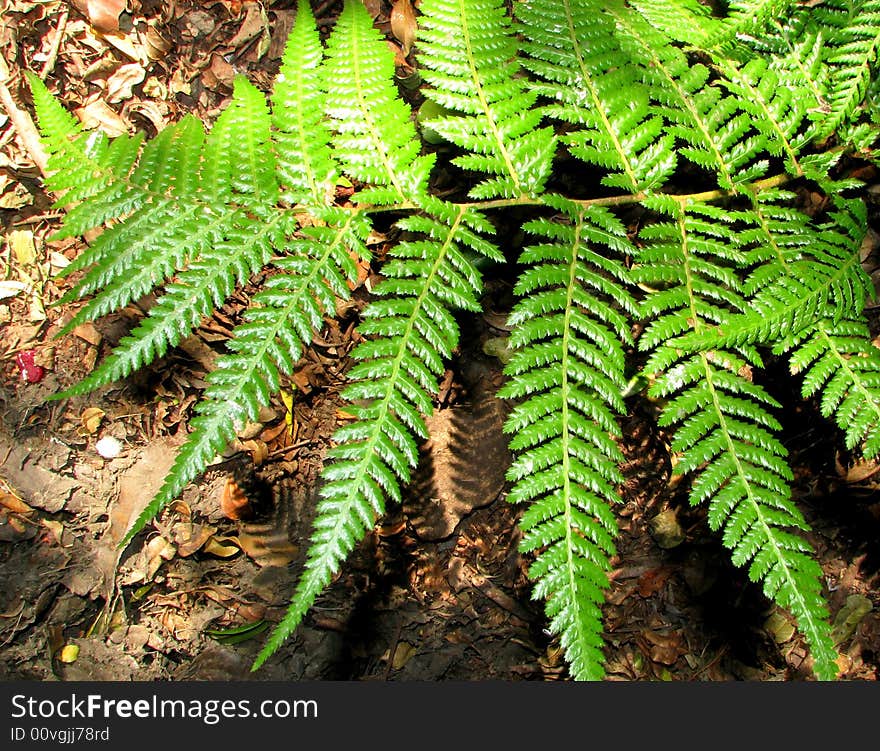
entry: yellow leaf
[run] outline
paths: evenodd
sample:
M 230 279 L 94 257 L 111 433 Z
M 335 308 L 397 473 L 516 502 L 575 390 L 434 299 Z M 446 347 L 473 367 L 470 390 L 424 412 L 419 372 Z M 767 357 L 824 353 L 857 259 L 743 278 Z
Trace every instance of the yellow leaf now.
M 78 657 L 79 650 L 79 646 L 71 644 L 68 644 L 63 647 L 60 654 L 60 660 L 62 663 L 69 664 L 75 662 Z
M 81 425 L 87 434 L 94 434 L 100 426 L 102 420 L 106 413 L 101 409 L 97 407 L 87 407 L 82 413 L 80 417 Z
M 14 230 L 7 235 L 7 240 L 15 256 L 15 258 L 19 266 L 24 267 L 32 266 L 35 262 L 37 257 L 33 234 L 30 230 Z
M 203 552 L 209 554 L 222 558 L 229 558 L 241 552 L 241 548 L 235 544 L 226 545 L 220 544 L 223 542 L 237 542 L 237 538 L 230 536 L 224 537 L 211 537 L 205 544 L 203 548 Z
M 285 391 L 281 389 L 280 396 L 285 407 L 285 421 L 288 428 L 288 433 L 291 438 L 293 435 L 293 394 Z

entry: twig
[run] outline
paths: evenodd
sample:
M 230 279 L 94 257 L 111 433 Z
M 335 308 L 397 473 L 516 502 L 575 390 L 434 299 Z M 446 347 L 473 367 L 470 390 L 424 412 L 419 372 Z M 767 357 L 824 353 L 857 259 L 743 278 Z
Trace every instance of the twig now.
M 44 81 L 54 68 L 60 47 L 61 42 L 63 38 L 69 14 L 69 8 L 65 6 L 60 16 L 51 48 L 47 59 L 39 75 L 40 79 Z
M 47 171 L 48 157 L 43 147 L 37 130 L 29 114 L 16 104 L 6 83 L 11 78 L 5 58 L 0 57 L 0 101 L 7 112 L 22 141 L 23 146 L 45 178 Z

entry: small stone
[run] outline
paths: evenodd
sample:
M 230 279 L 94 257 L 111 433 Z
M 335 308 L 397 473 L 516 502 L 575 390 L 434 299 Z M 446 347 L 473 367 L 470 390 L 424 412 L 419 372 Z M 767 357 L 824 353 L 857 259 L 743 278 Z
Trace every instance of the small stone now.
M 673 509 L 666 509 L 658 514 L 650 520 L 649 524 L 651 536 L 659 547 L 666 549 L 674 548 L 681 544 L 685 539 L 685 533 L 678 521 L 676 513 Z
M 104 436 L 96 442 L 95 449 L 99 455 L 106 459 L 112 459 L 118 457 L 122 450 L 122 443 L 116 438 L 112 436 Z

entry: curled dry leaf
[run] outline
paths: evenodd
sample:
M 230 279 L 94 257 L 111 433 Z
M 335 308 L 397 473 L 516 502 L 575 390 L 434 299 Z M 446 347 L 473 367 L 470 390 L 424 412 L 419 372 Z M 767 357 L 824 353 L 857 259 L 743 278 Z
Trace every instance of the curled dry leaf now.
M 410 0 L 395 0 L 393 6 L 390 17 L 390 24 L 392 32 L 396 39 L 401 42 L 404 57 L 408 56 L 412 48 L 414 42 L 417 29 L 417 23 L 414 9 Z
M 212 538 L 216 528 L 206 525 L 183 523 L 179 525 L 175 525 L 175 538 L 177 553 L 180 557 L 188 557 L 199 550 Z
M 16 495 L 8 492 L 0 492 L 0 505 L 12 512 L 23 514 L 31 513 L 33 509 Z
M 99 99 L 88 103 L 83 107 L 76 109 L 75 113 L 82 123 L 86 130 L 100 128 L 108 137 L 113 138 L 128 133 L 128 125 L 107 103 Z
M 105 414 L 103 410 L 97 407 L 89 407 L 84 409 L 80 416 L 81 425 L 86 434 L 94 434 L 98 429 Z
M 234 520 L 244 520 L 253 516 L 253 510 L 250 501 L 247 495 L 241 488 L 234 478 L 228 476 L 221 493 L 220 506 L 221 511 L 225 517 Z
M 146 73 L 145 68 L 138 63 L 129 63 L 118 68 L 107 80 L 107 101 L 111 103 L 116 103 L 130 99 L 133 95 L 133 87 L 144 80 Z
M 238 539 L 233 536 L 212 536 L 203 547 L 203 552 L 221 558 L 229 558 L 241 552 L 241 548 L 238 544 Z

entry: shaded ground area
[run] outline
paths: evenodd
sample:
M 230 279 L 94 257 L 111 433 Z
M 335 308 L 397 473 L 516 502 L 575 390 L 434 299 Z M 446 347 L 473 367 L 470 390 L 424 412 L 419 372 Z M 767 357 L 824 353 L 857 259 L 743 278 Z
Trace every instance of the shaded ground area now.
M 205 377 L 259 278 L 162 361 L 125 381 L 69 402 L 46 402 L 48 396 L 87 374 L 151 304 L 148 300 L 55 340 L 70 310 L 50 307 L 67 288 L 52 275 L 79 252 L 79 240 L 49 240 L 58 223 L 27 149 L 9 119 L 0 123 L 0 206 L 4 227 L 4 295 L 0 302 L 0 458 L 0 679 L 123 679 L 566 680 L 559 644 L 548 638 L 540 606 L 531 601 L 526 562 L 517 552 L 517 509 L 505 501 L 506 441 L 500 430 L 506 407 L 491 396 L 502 378 L 502 363 L 489 353 L 503 336 L 512 280 L 489 269 L 484 315 L 461 317 L 463 343 L 444 380 L 420 469 L 402 506 L 391 511 L 356 550 L 296 633 L 257 673 L 249 669 L 271 626 L 281 619 L 304 561 L 322 460 L 334 430 L 349 418 L 338 396 L 375 268 L 367 268 L 353 303 L 317 337 L 284 390 L 228 451 L 120 555 L 116 544 L 158 487 L 183 437 Z M 688 508 L 683 488 L 671 484 L 668 455 L 652 402 L 633 396 L 623 429 L 626 479 L 619 511 L 621 534 L 605 614 L 610 680 L 801 680 L 809 674 L 805 649 L 788 616 L 767 603 L 708 530 L 703 510 Z M 119 18 L 120 31 L 100 35 L 81 12 L 56 3 L 5 2 L 0 39 L 14 75 L 26 64 L 57 85 L 70 109 L 107 127 L 156 129 L 190 111 L 210 119 L 228 96 L 233 73 L 241 72 L 268 89 L 296 3 L 138 3 Z M 782 417 L 797 473 L 793 491 L 814 530 L 811 536 L 825 574 L 845 679 L 876 680 L 880 659 L 878 466 L 851 464 L 834 431 L 811 403 L 803 404 L 783 367 L 770 367 L 764 384 L 785 406 Z M 389 3 L 375 2 L 377 21 L 394 43 Z M 341 3 L 312 3 L 322 24 L 330 26 Z M 28 383 L 21 369 L 43 369 Z M 412 75 L 401 55 L 401 81 Z

